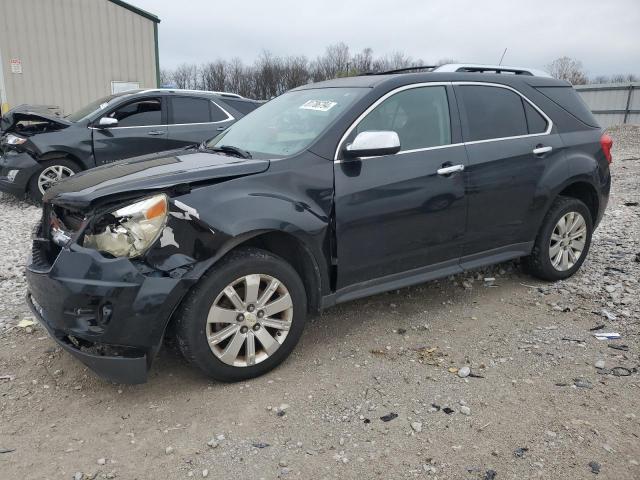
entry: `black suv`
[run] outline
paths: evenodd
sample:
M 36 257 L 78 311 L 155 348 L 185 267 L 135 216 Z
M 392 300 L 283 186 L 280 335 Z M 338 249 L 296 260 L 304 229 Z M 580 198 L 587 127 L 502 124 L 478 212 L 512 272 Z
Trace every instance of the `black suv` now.
M 592 233 L 607 206 L 610 184 L 611 143 L 568 83 L 538 76 L 477 73 L 413 73 L 345 78 L 303 86 L 270 101 L 200 147 L 152 155 L 81 173 L 52 187 L 45 196 L 43 218 L 34 235 L 32 259 L 27 269 L 29 305 L 53 337 L 66 349 L 105 378 L 120 382 L 142 382 L 166 332 L 173 334 L 185 357 L 215 379 L 231 382 L 260 375 L 282 362 L 297 344 L 308 315 L 338 303 L 520 257 L 528 271 L 545 280 L 559 280 L 574 274 L 587 256 Z
M 198 143 L 210 139 L 243 116 L 258 107 L 261 103 L 228 93 L 175 90 L 134 90 L 100 99 L 64 118 L 59 117 L 44 108 L 25 105 L 10 110 L 0 120 L 0 190 L 19 195 L 27 193 L 36 201 L 40 201 L 45 191 L 56 182 L 81 171 L 118 160 Z

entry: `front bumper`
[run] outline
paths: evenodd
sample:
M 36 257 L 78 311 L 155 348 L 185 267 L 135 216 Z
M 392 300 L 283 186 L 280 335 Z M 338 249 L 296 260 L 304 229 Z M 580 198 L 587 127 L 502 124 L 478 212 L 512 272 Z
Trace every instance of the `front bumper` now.
M 26 192 L 29 181 L 33 175 L 40 169 L 40 165 L 30 154 L 25 152 L 21 153 L 10 151 L 0 155 L 0 191 L 7 192 L 18 196 L 22 195 Z M 9 175 L 13 174 L 13 178 Z
M 66 350 L 103 378 L 118 383 L 142 383 L 146 381 L 149 367 L 162 342 L 164 331 L 172 313 L 188 289 L 191 282 L 184 279 L 174 278 L 155 271 L 144 270 L 126 258 L 106 258 L 96 251 L 73 244 L 56 252 L 50 265 L 43 249 L 44 239 L 36 239 L 26 272 L 28 288 L 27 302 L 36 316 L 54 339 Z

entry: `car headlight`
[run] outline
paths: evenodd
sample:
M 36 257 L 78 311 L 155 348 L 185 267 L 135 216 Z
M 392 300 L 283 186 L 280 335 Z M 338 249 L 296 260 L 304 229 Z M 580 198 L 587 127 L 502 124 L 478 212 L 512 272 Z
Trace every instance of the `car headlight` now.
M 166 223 L 168 208 L 168 200 L 165 194 L 159 194 L 118 209 L 108 214 L 102 216 L 84 236 L 83 246 L 107 253 L 117 257 L 126 257 L 133 258 L 142 255 L 159 237 Z
M 24 144 L 27 140 L 26 138 L 14 135 L 15 134 L 9 134 L 6 136 L 6 140 L 7 144 L 12 145 L 19 145 Z

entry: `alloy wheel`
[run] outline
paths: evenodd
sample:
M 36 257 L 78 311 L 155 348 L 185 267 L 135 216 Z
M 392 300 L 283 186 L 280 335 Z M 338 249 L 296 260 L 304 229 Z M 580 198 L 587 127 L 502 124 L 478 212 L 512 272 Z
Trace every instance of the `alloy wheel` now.
M 292 299 L 285 285 L 276 278 L 263 274 L 250 274 L 236 280 L 225 287 L 212 304 L 207 317 L 206 333 L 209 346 L 216 357 L 226 364 L 237 367 L 248 367 L 259 363 L 267 359 L 277 351 L 287 336 L 293 320 L 293 304 Z
M 587 237 L 587 227 L 585 219 L 580 213 L 573 211 L 565 214 L 559 219 L 551 235 L 549 246 L 549 257 L 554 268 L 559 271 L 566 271 L 572 268 L 578 261 L 581 257 L 584 250 Z
M 62 165 L 51 165 L 43 170 L 38 177 L 38 188 L 41 194 L 44 194 L 46 190 L 47 190 L 56 183 L 65 178 L 72 176 L 75 172 L 69 167 Z

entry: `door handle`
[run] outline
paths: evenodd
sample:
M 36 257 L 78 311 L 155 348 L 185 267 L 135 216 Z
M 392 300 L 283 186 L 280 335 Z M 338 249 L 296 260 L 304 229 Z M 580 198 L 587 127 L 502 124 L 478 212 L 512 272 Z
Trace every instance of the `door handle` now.
M 165 132 L 163 131 L 153 130 L 148 132 L 148 135 L 155 136 L 157 136 L 165 134 Z
M 464 171 L 464 165 L 460 164 L 456 165 L 443 167 L 437 170 L 437 174 L 440 175 L 444 176 L 449 175 L 453 173 L 460 172 Z
M 539 156 L 543 155 L 552 151 L 554 149 L 550 146 L 537 145 L 533 150 L 532 153 L 537 156 Z
M 225 126 L 219 126 L 221 127 L 217 127 L 217 131 L 223 131 L 227 129 L 227 127 Z

